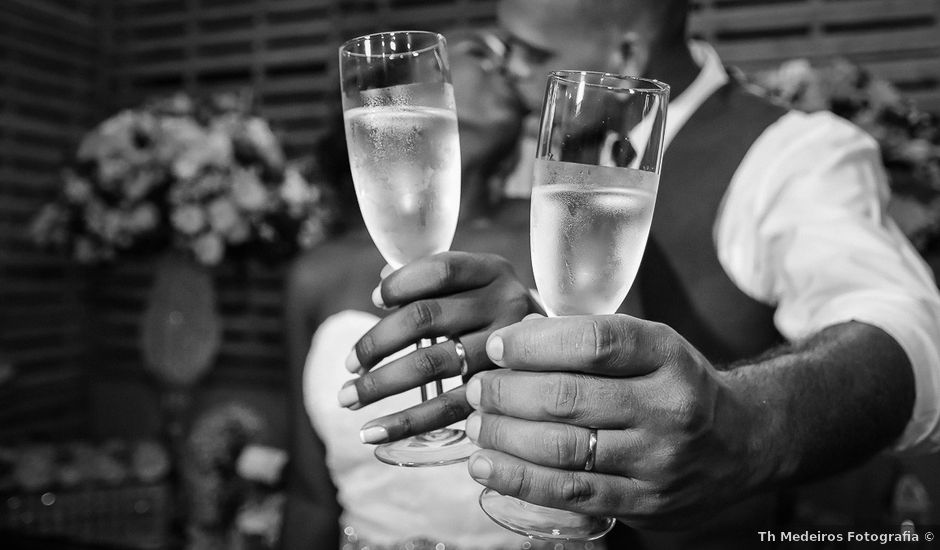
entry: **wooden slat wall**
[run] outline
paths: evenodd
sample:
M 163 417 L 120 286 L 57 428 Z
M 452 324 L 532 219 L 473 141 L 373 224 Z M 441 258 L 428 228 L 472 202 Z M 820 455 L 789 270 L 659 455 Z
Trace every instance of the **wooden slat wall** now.
M 86 384 L 81 362 L 84 350 L 81 334 L 84 326 L 80 296 L 81 286 L 75 270 L 63 259 L 38 252 L 28 238 L 27 227 L 40 204 L 54 196 L 59 186 L 58 171 L 83 131 L 100 115 L 98 108 L 101 80 L 97 65 L 99 48 L 95 10 L 91 2 L 60 0 L 5 0 L 0 7 L 0 352 L 15 364 L 17 375 L 12 382 L 0 387 L 0 444 L 32 436 L 74 435 L 86 428 Z
M 694 0 L 696 10 L 692 19 L 693 31 L 715 43 L 726 62 L 750 71 L 772 67 L 787 59 L 798 58 L 822 61 L 838 56 L 846 57 L 867 67 L 877 76 L 888 79 L 925 110 L 940 113 L 940 0 Z

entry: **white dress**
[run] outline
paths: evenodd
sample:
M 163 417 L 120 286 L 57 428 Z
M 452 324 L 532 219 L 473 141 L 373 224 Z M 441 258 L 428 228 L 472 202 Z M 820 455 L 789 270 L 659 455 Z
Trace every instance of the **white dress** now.
M 446 550 L 541 549 L 603 549 L 601 542 L 563 545 L 530 540 L 502 528 L 490 520 L 479 507 L 478 500 L 482 487 L 470 478 L 465 463 L 430 468 L 407 468 L 385 465 L 373 456 L 373 446 L 361 444 L 358 436 L 361 426 L 369 420 L 407 408 L 421 401 L 417 389 L 384 400 L 356 411 L 341 408 L 336 399 L 342 384 L 353 377 L 344 368 L 345 357 L 356 341 L 379 320 L 376 316 L 358 311 L 347 310 L 331 316 L 322 323 L 313 338 L 303 375 L 303 389 L 305 406 L 313 426 L 327 449 L 326 461 L 343 509 L 344 538 L 340 546 L 345 550 L 423 549 Z M 459 384 L 459 378 L 445 384 L 446 390 Z

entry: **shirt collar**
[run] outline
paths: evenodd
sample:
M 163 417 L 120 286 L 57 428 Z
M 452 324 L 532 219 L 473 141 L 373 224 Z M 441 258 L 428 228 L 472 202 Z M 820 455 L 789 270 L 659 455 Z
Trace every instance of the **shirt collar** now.
M 671 100 L 669 105 L 664 132 L 664 146 L 668 147 L 674 137 L 698 108 L 716 91 L 729 81 L 729 77 L 716 50 L 708 43 L 696 40 L 691 40 L 689 46 L 693 59 L 702 69 L 694 80 L 682 93 Z

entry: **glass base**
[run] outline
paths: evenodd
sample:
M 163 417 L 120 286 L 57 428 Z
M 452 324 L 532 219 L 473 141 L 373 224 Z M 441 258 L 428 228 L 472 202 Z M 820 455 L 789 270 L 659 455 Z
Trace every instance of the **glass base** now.
M 452 464 L 464 461 L 479 448 L 470 441 L 463 430 L 451 429 L 439 429 L 405 439 L 377 446 L 373 454 L 381 461 L 391 465 L 407 467 L 415 467 L 438 466 Z
M 526 502 L 514 497 L 502 495 L 491 489 L 485 489 L 481 494 L 479 500 L 480 506 L 489 517 L 502 527 L 531 538 L 553 541 L 588 541 L 597 539 L 608 533 L 614 527 L 615 518 L 595 517 L 547 507 Z

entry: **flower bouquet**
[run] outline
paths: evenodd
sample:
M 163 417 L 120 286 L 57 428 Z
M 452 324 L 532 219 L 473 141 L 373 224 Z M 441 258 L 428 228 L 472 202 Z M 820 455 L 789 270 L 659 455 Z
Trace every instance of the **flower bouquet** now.
M 32 235 L 39 244 L 68 251 L 79 263 L 100 263 L 128 253 L 157 251 L 172 246 L 191 252 L 199 262 L 212 267 L 231 253 L 248 251 L 285 257 L 322 240 L 331 217 L 319 185 L 308 180 L 312 162 L 288 162 L 279 143 L 266 121 L 252 114 L 248 94 L 220 94 L 200 101 L 181 93 L 123 111 L 102 122 L 81 140 L 73 163 L 62 171 L 63 190 L 56 200 L 44 206 L 33 222 Z
M 798 109 L 810 112 L 828 109 L 870 133 L 878 142 L 893 194 L 890 212 L 901 228 L 923 253 L 940 246 L 940 117 L 920 110 L 887 81 L 876 78 L 857 65 L 842 58 L 814 68 L 809 61 L 800 59 L 786 62 L 777 69 L 755 74 L 751 80 L 770 95 Z

